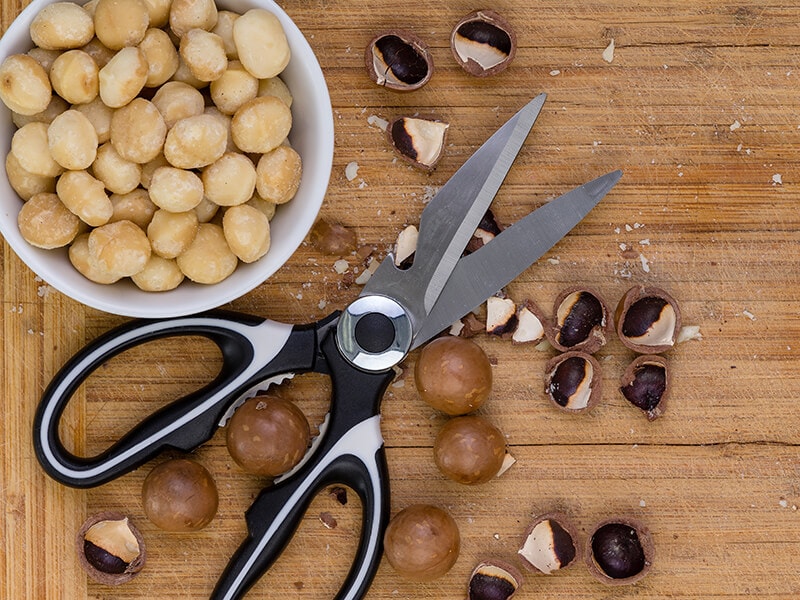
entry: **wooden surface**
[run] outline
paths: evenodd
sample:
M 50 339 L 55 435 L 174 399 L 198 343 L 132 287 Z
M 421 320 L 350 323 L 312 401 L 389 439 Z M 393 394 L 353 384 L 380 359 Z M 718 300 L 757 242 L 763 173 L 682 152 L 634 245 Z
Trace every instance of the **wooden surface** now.
M 582 563 L 554 577 L 528 575 L 519 598 L 708 598 L 800 598 L 800 491 L 799 330 L 800 152 L 798 2 L 654 1 L 504 2 L 491 6 L 508 17 L 518 31 L 519 51 L 509 71 L 487 80 L 472 79 L 454 64 L 448 45 L 450 27 L 476 5 L 460 0 L 448 3 L 301 0 L 284 4 L 317 52 L 331 91 L 336 131 L 334 166 L 323 215 L 355 229 L 360 244 L 374 245 L 382 257 L 405 224 L 416 224 L 427 199 L 489 134 L 533 95 L 545 90 L 549 101 L 494 206 L 501 222 L 512 222 L 549 198 L 616 167 L 626 172 L 620 184 L 577 229 L 507 288 L 512 297 L 549 306 L 560 289 L 576 281 L 598 288 L 612 305 L 635 282 L 663 286 L 681 302 L 685 324 L 698 325 L 704 339 L 685 342 L 668 354 L 675 382 L 667 413 L 650 424 L 616 392 L 616 381 L 632 356 L 616 339 L 600 352 L 606 388 L 601 405 L 588 415 L 570 417 L 549 407 L 542 394 L 542 366 L 553 353 L 482 336 L 477 339 L 496 364 L 494 393 L 482 412 L 503 429 L 517 462 L 503 477 L 484 486 L 465 488 L 444 480 L 433 465 L 431 445 L 443 418 L 419 401 L 413 383 L 414 352 L 383 402 L 383 427 L 392 481 L 392 511 L 419 501 L 444 505 L 458 521 L 463 539 L 461 557 L 447 577 L 422 585 L 402 581 L 384 561 L 368 597 L 460 599 L 475 562 L 492 555 L 512 560 L 530 516 L 556 508 L 569 513 L 584 536 L 592 525 L 615 514 L 636 517 L 650 527 L 657 550 L 651 575 L 633 587 L 610 590 L 591 578 Z M 222 432 L 195 454 L 216 476 L 222 500 L 218 518 L 199 535 L 160 533 L 144 518 L 139 493 L 149 465 L 99 490 L 77 491 L 56 485 L 42 473 L 32 453 L 30 426 L 38 396 L 58 367 L 83 344 L 125 319 L 81 307 L 38 280 L 3 244 L 0 324 L 3 347 L 0 435 L 0 598 L 204 599 L 244 533 L 243 512 L 264 482 L 242 474 L 227 456 Z M 192 389 L 212 376 L 218 360 L 208 344 L 189 340 L 115 360 L 75 398 L 63 435 L 80 451 L 96 452 L 165 400 Z M 360 522 L 358 502 L 353 493 L 345 507 L 324 495 L 316 499 L 291 547 L 248 597 L 332 598 L 354 552 Z M 333 259 L 305 244 L 272 279 L 228 307 L 294 324 L 317 318 L 355 298 L 359 289 L 333 270 Z M 148 542 L 148 567 L 134 582 L 112 590 L 87 581 L 74 556 L 73 536 L 87 514 L 106 509 L 123 510 L 139 524 Z M 410 27 L 430 44 L 437 70 L 425 89 L 403 96 L 374 86 L 363 71 L 363 49 L 375 32 L 392 27 Z M 451 123 L 446 155 L 435 172 L 427 175 L 395 160 L 380 131 L 367 119 L 420 111 Z M 326 381 L 303 377 L 285 390 L 317 425 L 326 411 Z M 7 27 L 24 1 L 2 0 L 2 26 Z M 317 517 L 329 511 L 339 524 L 329 531 Z M 345 166 L 353 160 L 360 166 L 355 180 L 345 178 Z M 602 57 L 612 38 L 616 48 L 611 63 Z

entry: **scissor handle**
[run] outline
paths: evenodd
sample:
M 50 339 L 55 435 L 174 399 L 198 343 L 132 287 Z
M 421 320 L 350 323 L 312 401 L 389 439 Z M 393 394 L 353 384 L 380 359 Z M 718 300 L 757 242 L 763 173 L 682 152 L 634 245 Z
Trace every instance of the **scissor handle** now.
M 134 320 L 110 331 L 90 343 L 69 360 L 50 383 L 43 395 L 35 415 L 33 437 L 36 456 L 47 473 L 61 483 L 74 487 L 93 487 L 117 478 L 146 462 L 166 448 L 190 451 L 211 438 L 216 428 L 233 403 L 255 385 L 277 374 L 312 370 L 316 356 L 316 326 L 297 327 L 234 312 L 214 311 L 206 314 L 162 320 Z M 222 353 L 222 367 L 213 382 L 155 411 L 108 449 L 93 457 L 76 456 L 65 448 L 59 436 L 59 422 L 69 401 L 82 383 L 105 362 L 127 350 L 150 341 L 175 336 L 203 336 L 216 344 Z
M 326 486 L 338 484 L 348 486 L 358 494 L 362 502 L 363 521 L 359 545 L 351 568 L 335 600 L 358 600 L 364 596 L 378 568 L 383 550 L 382 540 L 389 514 L 389 480 L 380 426 L 379 407 L 385 390 L 395 374 L 390 370 L 376 373 L 360 371 L 347 365 L 336 349 L 332 334 L 322 340 L 322 351 L 327 360 L 333 387 L 331 411 L 322 427 L 315 451 L 307 453 L 308 458 L 289 474 L 261 492 L 246 513 L 248 535 L 231 559 L 212 594 L 211 600 L 239 600 L 279 556 L 291 539 L 315 495 Z M 346 402 L 337 400 L 346 396 Z

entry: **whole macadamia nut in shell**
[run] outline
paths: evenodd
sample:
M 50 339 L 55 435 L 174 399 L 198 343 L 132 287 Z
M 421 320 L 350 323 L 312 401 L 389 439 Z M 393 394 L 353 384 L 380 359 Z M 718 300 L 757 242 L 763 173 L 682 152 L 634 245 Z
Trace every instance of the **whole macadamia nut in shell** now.
M 457 560 L 460 550 L 460 533 L 455 520 L 444 510 L 436 506 L 421 504 L 416 504 L 403 509 L 390 520 L 384 535 L 384 552 L 388 561 L 397 573 L 410 580 L 424 582 L 439 578 L 450 570 Z
M 206 468 L 192 460 L 179 458 L 168 460 L 158 465 L 149 473 L 144 482 L 142 490 L 142 500 L 145 514 L 151 522 L 163 530 L 177 532 L 197 531 L 207 526 L 213 519 L 217 511 L 219 499 L 217 488 L 212 476 Z
M 235 462 L 248 473 L 264 476 L 275 477 L 284 473 L 296 466 L 306 453 L 310 440 L 310 427 L 304 414 L 296 405 L 288 400 L 270 395 L 263 395 L 249 399 L 235 411 L 227 426 L 226 439 L 227 448 Z
M 415 369 L 415 382 L 421 399 L 434 408 L 450 415 L 463 415 L 479 409 L 490 395 L 492 387 L 492 369 L 488 357 L 479 345 L 468 339 L 452 336 L 445 336 L 436 339 L 424 346 L 417 361 Z
M 435 440 L 433 449 L 435 462 L 440 471 L 451 480 L 468 485 L 486 483 L 495 477 L 502 466 L 506 451 L 506 440 L 501 431 L 482 417 L 474 415 L 453 417 L 443 425 Z

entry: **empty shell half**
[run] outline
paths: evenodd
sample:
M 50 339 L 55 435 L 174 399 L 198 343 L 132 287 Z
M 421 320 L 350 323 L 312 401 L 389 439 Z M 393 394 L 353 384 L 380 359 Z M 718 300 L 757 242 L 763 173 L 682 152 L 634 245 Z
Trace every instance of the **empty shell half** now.
M 514 58 L 516 50 L 516 37 L 507 20 L 492 10 L 480 10 L 469 14 L 458 22 L 451 32 L 451 50 L 458 64 L 466 71 L 474 76 L 483 77 L 495 74 L 504 70 Z
M 449 124 L 438 120 L 418 117 L 402 116 L 392 120 L 387 128 L 387 134 L 389 141 L 396 152 L 415 167 L 428 171 L 433 170 L 441 157 L 443 152 L 445 139 Z
M 377 35 L 369 43 L 365 52 L 365 65 L 369 76 L 377 84 L 396 91 L 404 92 L 419 89 L 429 81 L 433 72 L 433 60 L 425 43 L 417 36 L 409 31 L 399 30 L 391 30 Z
M 633 351 L 645 354 L 655 354 L 663 352 L 673 347 L 681 327 L 681 314 L 676 300 L 664 290 L 653 286 L 634 286 L 628 290 L 618 304 L 616 317 L 618 335 L 623 344 Z
M 545 392 L 555 405 L 563 410 L 571 412 L 582 412 L 591 408 L 601 399 L 602 381 L 602 375 L 599 363 L 594 357 L 587 353 L 579 351 L 571 351 L 557 356 L 549 361 L 545 367 Z
M 629 402 L 644 412 L 650 421 L 660 417 L 664 410 L 669 386 L 669 374 L 667 362 L 664 357 L 656 355 L 643 355 L 636 358 L 626 369 L 620 381 L 620 391 Z

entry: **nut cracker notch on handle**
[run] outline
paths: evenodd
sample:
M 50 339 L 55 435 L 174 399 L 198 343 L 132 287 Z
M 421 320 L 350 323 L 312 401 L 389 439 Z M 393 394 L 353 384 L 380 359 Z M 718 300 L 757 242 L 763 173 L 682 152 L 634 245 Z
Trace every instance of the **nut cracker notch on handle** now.
M 97 486 L 124 475 L 168 448 L 190 451 L 211 438 L 217 425 L 223 424 L 243 398 L 293 373 L 317 372 L 329 375 L 333 384 L 330 410 L 312 447 L 298 466 L 261 492 L 246 513 L 248 536 L 236 551 L 211 594 L 213 600 L 241 599 L 289 543 L 313 497 L 332 483 L 351 487 L 360 497 L 363 509 L 363 528 L 353 564 L 336 599 L 363 598 L 375 574 L 382 554 L 382 539 L 389 515 L 389 479 L 380 427 L 380 407 L 384 391 L 394 375 L 392 368 L 413 350 L 476 307 L 526 269 L 573 228 L 600 201 L 622 176 L 616 170 L 570 191 L 530 213 L 477 251 L 462 258 L 462 252 L 503 182 L 546 100 L 543 93 L 528 103 L 485 142 L 448 181 L 422 213 L 416 259 L 410 269 L 398 270 L 391 254 L 381 264 L 356 300 L 319 322 L 294 326 L 242 314 L 218 311 L 173 319 L 132 321 L 99 337 L 74 356 L 56 375 L 41 398 L 34 424 L 35 454 L 46 472 L 59 482 L 76 487 Z M 58 423 L 70 398 L 85 379 L 109 358 L 150 340 L 183 335 L 202 335 L 217 344 L 224 356 L 221 371 L 213 382 L 153 413 L 101 455 L 79 458 L 66 450 L 58 435 Z

